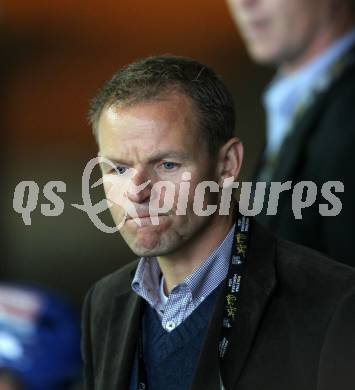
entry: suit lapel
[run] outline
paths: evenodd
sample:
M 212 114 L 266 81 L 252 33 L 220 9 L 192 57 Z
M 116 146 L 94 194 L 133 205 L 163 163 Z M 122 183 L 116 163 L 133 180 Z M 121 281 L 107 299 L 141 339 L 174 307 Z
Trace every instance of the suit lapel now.
M 318 127 L 316 123 L 322 113 L 324 107 L 327 94 L 323 92 L 322 96 L 318 95 L 317 99 L 307 110 L 303 112 L 303 116 L 298 116 L 293 122 L 291 130 L 284 140 L 280 150 L 275 160 L 271 169 L 271 177 L 267 179 L 259 176 L 258 180 L 266 180 L 270 182 L 279 182 L 291 181 L 296 182 L 302 178 L 297 177 L 302 170 L 301 164 L 306 161 L 307 147 L 308 142 L 312 134 Z M 285 194 L 279 199 L 279 213 L 277 217 L 269 215 L 265 212 L 261 213 L 257 218 L 259 222 L 268 227 L 273 231 L 277 231 L 280 216 L 285 208 L 281 206 L 285 200 Z M 268 166 L 267 161 L 265 166 Z M 270 184 L 268 191 L 270 190 Z
M 290 132 L 283 142 L 277 161 L 276 168 L 272 175 L 272 181 L 282 181 L 294 179 L 294 173 L 297 169 L 298 164 L 303 161 L 302 154 L 306 152 L 305 148 L 306 140 L 310 137 L 312 130 L 316 129 L 315 123 L 321 114 L 326 98 L 326 92 L 318 95 L 316 101 L 305 111 L 297 116 L 293 122 Z
M 250 240 L 249 253 L 239 301 L 239 313 L 230 336 L 230 346 L 223 360 L 221 368 L 221 376 L 226 390 L 234 389 L 242 372 L 260 322 L 269 300 L 276 285 L 275 266 L 275 239 L 254 221 Z M 217 305 L 210 323 L 206 339 L 198 364 L 192 390 L 197 390 L 201 389 L 212 390 L 220 389 L 219 373 L 218 345 L 223 307 L 224 295 L 223 291 L 218 300 Z
M 105 349 L 102 376 L 101 379 L 101 388 L 112 389 L 125 389 L 129 388 L 132 364 L 135 351 L 138 332 L 140 313 L 142 303 L 142 299 L 131 291 L 128 291 L 114 298 L 111 311 L 112 315 L 107 325 L 107 336 L 105 342 Z

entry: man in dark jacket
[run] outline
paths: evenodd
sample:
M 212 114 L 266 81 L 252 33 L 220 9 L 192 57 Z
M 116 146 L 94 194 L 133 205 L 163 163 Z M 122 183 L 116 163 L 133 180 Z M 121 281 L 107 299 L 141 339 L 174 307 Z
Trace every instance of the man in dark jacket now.
M 88 389 L 225 390 L 308 390 L 353 389 L 355 385 L 354 363 L 355 359 L 355 270 L 324 258 L 317 253 L 274 237 L 250 218 L 241 214 L 231 193 L 241 165 L 243 150 L 240 141 L 235 136 L 235 117 L 233 101 L 221 80 L 210 68 L 192 60 L 178 57 L 162 56 L 141 60 L 117 72 L 98 94 L 92 103 L 90 117 L 98 144 L 106 195 L 110 203 L 113 218 L 127 244 L 140 258 L 98 282 L 87 295 L 83 311 L 83 339 L 82 346 L 85 382 Z
M 355 266 L 355 250 L 352 244 L 352 224 L 355 213 L 355 182 L 353 178 L 355 131 L 355 4 L 353 0 L 228 0 L 231 11 L 252 58 L 262 64 L 270 64 L 277 67 L 277 75 L 265 92 L 263 100 L 267 116 L 267 141 L 255 181 L 280 182 L 292 182 L 280 196 L 278 214 L 268 216 L 265 208 L 259 220 L 279 236 L 316 249 L 339 261 Z M 303 219 L 296 219 L 291 211 L 292 187 L 300 181 L 310 181 L 316 184 L 318 190 L 316 202 L 303 211 Z M 341 211 L 335 209 L 332 216 L 322 218 L 318 211 L 321 186 L 328 181 L 339 181 L 338 185 L 332 188 L 333 193 L 339 192 L 342 205 Z M 313 196 L 313 183 L 303 187 Z

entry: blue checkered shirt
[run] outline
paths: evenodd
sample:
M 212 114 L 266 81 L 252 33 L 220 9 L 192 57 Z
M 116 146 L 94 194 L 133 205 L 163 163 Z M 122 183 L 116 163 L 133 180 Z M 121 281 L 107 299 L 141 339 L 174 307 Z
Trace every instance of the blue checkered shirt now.
M 147 301 L 150 306 L 156 310 L 161 319 L 162 327 L 168 332 L 173 330 L 189 316 L 198 306 L 227 276 L 232 247 L 233 240 L 234 224 L 223 241 L 203 263 L 190 275 L 181 283 L 175 286 L 167 297 L 165 297 L 162 289 L 163 277 L 156 257 L 142 257 L 139 262 L 132 283 L 132 287 L 133 291 Z

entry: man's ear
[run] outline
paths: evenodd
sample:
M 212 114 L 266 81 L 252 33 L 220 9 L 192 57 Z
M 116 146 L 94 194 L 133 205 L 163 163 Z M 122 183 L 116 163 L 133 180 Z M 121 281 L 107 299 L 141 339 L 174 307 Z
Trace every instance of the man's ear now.
M 238 178 L 242 163 L 243 157 L 243 146 L 240 140 L 234 137 L 228 140 L 220 149 L 218 155 L 218 183 L 221 188 L 225 179 L 232 177 L 234 178 L 234 182 Z

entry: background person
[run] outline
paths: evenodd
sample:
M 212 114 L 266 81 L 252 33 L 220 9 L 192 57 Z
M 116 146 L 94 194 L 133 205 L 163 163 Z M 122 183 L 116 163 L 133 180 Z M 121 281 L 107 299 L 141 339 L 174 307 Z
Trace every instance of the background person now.
M 260 64 L 276 66 L 276 76 L 265 92 L 263 100 L 267 116 L 267 141 L 256 177 L 257 181 L 275 181 L 282 182 L 291 180 L 294 184 L 301 181 L 312 181 L 317 184 L 319 196 L 321 187 L 326 181 L 341 181 L 344 185 L 344 193 L 338 193 L 343 208 L 339 215 L 331 217 L 321 217 L 318 202 L 304 211 L 303 220 L 295 220 L 292 211 L 292 191 L 286 191 L 280 195 L 278 213 L 274 216 L 261 215 L 258 220 L 282 237 L 316 249 L 344 263 L 355 266 L 355 250 L 352 243 L 352 226 L 355 213 L 355 182 L 353 178 L 355 131 L 355 4 L 353 0 L 228 0 L 229 7 L 252 58 Z

